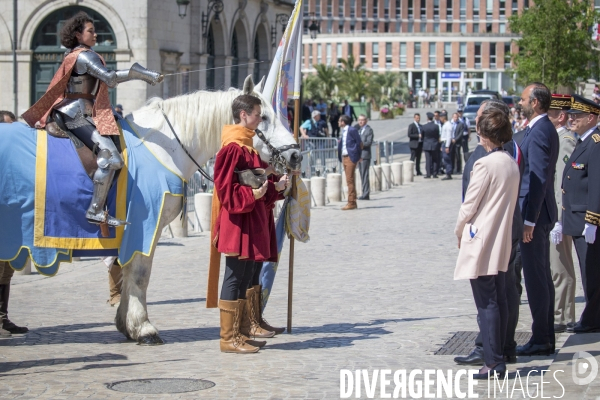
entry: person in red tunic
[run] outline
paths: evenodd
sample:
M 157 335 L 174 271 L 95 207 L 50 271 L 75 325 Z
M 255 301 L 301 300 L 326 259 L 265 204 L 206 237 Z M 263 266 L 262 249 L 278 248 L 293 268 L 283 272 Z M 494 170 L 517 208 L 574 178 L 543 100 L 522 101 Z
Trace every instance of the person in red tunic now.
M 226 125 L 222 131 L 222 147 L 216 158 L 214 170 L 214 186 L 219 208 L 212 234 L 212 243 L 218 252 L 226 255 L 226 268 L 219 302 L 221 333 L 220 348 L 222 352 L 243 353 L 256 353 L 265 342 L 250 341 L 247 329 L 250 319 L 246 302 L 246 292 L 253 276 L 255 262 L 277 261 L 277 245 L 271 213 L 274 202 L 282 197 L 281 193 L 287 186 L 289 182 L 287 175 L 282 176 L 276 183 L 273 179 L 267 179 L 261 187 L 256 189 L 240 184 L 236 171 L 260 168 L 268 169 L 268 164 L 261 160 L 257 150 L 253 146 L 252 139 L 258 126 L 261 122 L 261 99 L 245 93 L 234 100 L 232 106 L 235 125 Z

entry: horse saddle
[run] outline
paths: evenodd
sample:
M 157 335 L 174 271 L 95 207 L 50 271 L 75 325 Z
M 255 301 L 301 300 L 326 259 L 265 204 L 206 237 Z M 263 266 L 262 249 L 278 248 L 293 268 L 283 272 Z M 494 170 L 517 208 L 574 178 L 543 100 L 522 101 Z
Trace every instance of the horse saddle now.
M 52 136 L 59 138 L 68 138 L 73 142 L 80 161 L 85 170 L 87 175 L 92 179 L 98 167 L 97 160 L 97 150 L 88 148 L 79 138 L 68 129 L 61 114 L 56 111 L 52 111 L 48 118 L 46 125 L 46 132 Z M 119 140 L 113 140 L 119 152 L 121 152 L 121 145 Z M 119 171 L 116 171 L 115 180 L 116 181 Z

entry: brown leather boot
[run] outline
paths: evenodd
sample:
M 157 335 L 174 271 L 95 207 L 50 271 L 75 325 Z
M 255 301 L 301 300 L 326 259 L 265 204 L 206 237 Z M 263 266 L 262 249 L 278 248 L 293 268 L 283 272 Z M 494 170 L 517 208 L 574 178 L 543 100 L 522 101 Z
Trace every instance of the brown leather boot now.
M 357 204 L 355 203 L 348 203 L 348 204 L 341 208 L 341 210 L 350 210 L 357 209 Z
M 220 325 L 221 329 L 220 334 L 220 348 L 221 352 L 232 353 L 256 353 L 260 349 L 245 342 L 239 330 L 241 315 L 241 310 L 243 306 L 238 300 L 233 301 L 219 300 L 220 318 Z
M 110 297 L 108 301 L 110 305 L 114 307 L 120 303 L 121 295 L 122 281 L 123 277 L 122 272 L 122 268 L 118 264 L 114 263 L 109 270 L 109 293 Z
M 262 296 L 262 285 L 254 285 L 253 288 L 256 294 L 256 307 L 259 312 L 259 324 L 262 329 L 273 332 L 276 334 L 280 334 L 284 332 L 286 328 L 282 327 L 283 328 L 277 328 L 272 326 L 263 318 L 262 313 L 262 303 L 263 305 Z
M 258 295 L 253 286 L 252 288 L 248 289 L 246 293 L 247 300 L 246 305 L 246 313 L 249 317 L 250 329 L 250 334 L 255 337 L 262 338 L 270 338 L 275 336 L 275 332 L 270 331 L 262 328 L 259 322 L 260 310 L 258 306 L 259 304 L 259 300 Z

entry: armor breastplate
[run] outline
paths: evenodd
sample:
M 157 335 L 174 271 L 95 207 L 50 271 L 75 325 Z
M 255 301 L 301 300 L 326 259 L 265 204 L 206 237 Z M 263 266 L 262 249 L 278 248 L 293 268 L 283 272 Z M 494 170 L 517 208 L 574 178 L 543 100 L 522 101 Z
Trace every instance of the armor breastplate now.
M 99 80 L 95 78 L 88 74 L 78 75 L 73 74 L 70 78 L 67 84 L 66 93 L 79 94 L 90 94 L 94 96 L 96 95 L 98 90 Z

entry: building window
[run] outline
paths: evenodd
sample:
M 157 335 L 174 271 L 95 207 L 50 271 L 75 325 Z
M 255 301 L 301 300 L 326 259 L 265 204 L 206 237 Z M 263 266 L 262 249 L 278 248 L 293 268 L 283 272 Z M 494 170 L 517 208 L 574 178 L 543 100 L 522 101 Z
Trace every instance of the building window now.
M 360 64 L 365 64 L 366 62 L 366 47 L 365 43 L 360 43 L 359 50 L 360 50 L 359 59 Z
M 499 3 L 499 16 L 500 20 L 505 20 L 506 18 L 506 1 L 504 0 L 500 0 Z
M 509 42 L 505 42 L 504 45 L 504 68 L 510 68 L 511 66 L 511 43 Z
M 378 9 L 379 11 L 378 4 L 378 0 L 373 0 L 373 17 L 376 18 L 377 18 L 379 14 Z
M 390 31 L 389 26 L 389 22 L 385 22 L 384 25 L 384 32 L 389 33 Z
M 486 19 L 488 20 L 492 20 L 493 16 L 493 4 L 494 0 L 487 0 L 486 5 Z
M 350 26 L 350 32 L 353 33 L 355 32 L 355 23 L 356 23 L 355 21 L 351 21 Z
M 475 42 L 474 45 L 474 56 L 475 68 L 481 68 L 481 42 Z
M 367 18 L 367 1 L 365 0 L 361 0 L 361 14 L 362 18 Z
M 413 4 L 414 0 L 408 0 L 408 19 L 410 20 L 414 19 L 414 9 Z
M 332 4 L 333 0 L 327 0 L 327 15 L 328 17 L 332 17 Z
M 317 64 L 322 64 L 322 46 L 321 44 L 317 44 Z
M 524 9 L 528 9 L 529 7 L 529 0 L 524 0 Z
M 479 25 L 478 23 L 474 23 L 473 26 L 473 33 L 479 33 Z
M 312 68 L 313 64 L 313 45 L 311 44 L 309 44 L 309 68 Z
M 344 0 L 338 0 L 338 13 L 340 18 L 344 16 Z
M 480 15 L 480 0 L 473 0 L 473 20 L 475 21 L 479 21 Z
M 463 42 L 462 41 L 459 45 L 459 67 L 462 68 L 466 68 L 467 47 L 467 44 Z
M 386 69 L 391 69 L 392 67 L 392 43 L 386 43 Z
M 349 56 L 354 54 L 353 51 L 353 43 L 348 43 L 348 58 Z
M 453 18 L 453 8 L 452 10 L 453 4 L 453 0 L 447 0 L 447 17 L 446 15 L 447 20 L 451 21 Z
M 420 17 L 422 20 L 426 20 L 427 18 L 427 1 L 425 0 L 421 0 L 420 15 Z
M 429 68 L 434 70 L 437 66 L 436 59 L 436 43 L 430 41 L 429 46 Z
M 461 21 L 465 21 L 466 19 L 466 0 L 460 0 L 460 19 Z
M 452 22 L 448 22 L 446 25 L 446 32 L 452 32 L 453 30 L 453 26 Z
M 397 19 L 401 19 L 401 4 L 402 0 L 396 0 L 396 17 Z
M 408 33 L 413 33 L 414 31 L 414 25 L 413 21 L 409 21 L 408 23 L 407 30 Z
M 356 0 L 350 0 L 350 18 L 355 18 L 356 10 Z
M 407 45 L 405 42 L 401 42 L 400 44 L 399 55 L 400 53 L 399 60 L 400 68 L 406 68 L 407 56 Z
M 490 63 L 490 68 L 491 68 L 495 69 L 497 65 L 496 62 L 496 43 L 489 43 Z
M 600 0 L 595 0 L 594 3 L 594 4 L 596 11 L 600 11 Z
M 321 0 L 315 0 L 315 6 L 316 10 L 315 11 L 315 15 L 316 17 L 320 17 L 321 15 Z
M 439 16 L 440 0 L 434 0 L 433 7 L 433 15 L 434 21 L 439 21 Z
M 376 33 L 378 32 L 379 22 L 380 21 L 374 21 L 373 24 L 373 32 Z
M 361 24 L 361 29 L 364 33 L 367 29 L 367 21 L 362 21 Z
M 435 33 L 439 33 L 440 31 L 440 24 L 438 23 L 434 23 L 433 26 L 433 30 Z
M 398 32 L 401 32 L 402 26 L 402 25 L 400 20 L 399 20 L 397 21 L 396 22 L 396 30 L 394 31 Z
M 389 18 L 390 14 L 389 10 L 390 4 L 390 0 L 384 0 L 384 18 Z
M 514 15 L 518 13 L 518 0 L 512 0 L 512 14 Z
M 309 13 L 309 2 L 305 2 L 303 5 L 303 13 L 306 17 Z
M 338 31 L 339 33 L 343 33 L 344 31 L 344 21 L 340 21 L 338 27 Z
M 327 33 L 331 34 L 332 32 L 333 34 L 333 27 L 332 29 L 333 23 L 333 19 L 332 21 L 331 19 L 327 21 Z
M 337 65 L 339 67 L 341 67 L 342 63 L 341 60 L 343 59 L 342 54 L 342 44 L 340 43 L 338 43 L 336 47 Z
M 421 68 L 421 43 L 416 43 L 415 41 L 414 46 L 414 68 Z
M 460 32 L 462 33 L 466 33 L 466 23 L 460 23 Z
M 379 67 L 379 48 L 378 43 L 373 43 L 372 46 L 372 68 L 374 69 L 378 69 Z
M 420 25 L 420 32 L 422 33 L 426 32 L 426 25 L 427 25 L 425 21 L 426 20 L 422 20 L 419 25 Z
M 452 47 L 452 43 L 444 43 L 444 68 L 451 68 Z
M 504 23 L 500 23 L 499 26 L 499 33 L 503 33 L 502 34 L 506 33 L 506 24 Z

